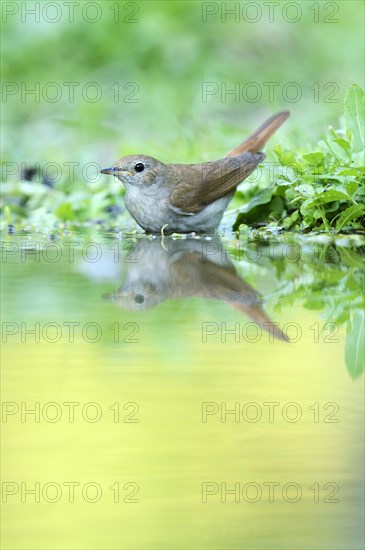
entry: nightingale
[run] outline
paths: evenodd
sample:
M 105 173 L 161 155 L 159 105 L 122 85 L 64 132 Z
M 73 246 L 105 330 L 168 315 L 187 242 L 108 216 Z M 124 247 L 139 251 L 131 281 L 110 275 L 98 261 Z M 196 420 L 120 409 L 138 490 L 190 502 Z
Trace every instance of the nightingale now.
M 237 185 L 250 175 L 266 156 L 261 150 L 267 141 L 288 117 L 290 112 L 284 111 L 272 116 L 244 141 L 219 160 L 196 164 L 165 164 L 155 158 L 145 155 L 129 155 L 121 158 L 110 168 L 102 169 L 101 173 L 115 176 L 125 185 L 125 206 L 139 226 L 149 233 L 159 233 L 163 230 L 165 234 L 178 233 L 215 233 L 225 211 L 235 192 Z
M 195 296 L 206 299 L 222 301 L 239 313 L 247 316 L 265 331 L 270 331 L 276 339 L 288 341 L 287 337 L 276 324 L 271 321 L 264 308 L 257 291 L 239 276 L 229 255 L 226 251 L 218 235 L 214 235 L 209 241 L 188 238 L 178 239 L 158 237 L 152 240 L 145 238 L 137 240 L 132 262 L 123 263 L 127 268 L 123 283 L 116 292 L 102 296 L 124 310 L 144 311 L 154 307 L 167 300 L 178 300 Z

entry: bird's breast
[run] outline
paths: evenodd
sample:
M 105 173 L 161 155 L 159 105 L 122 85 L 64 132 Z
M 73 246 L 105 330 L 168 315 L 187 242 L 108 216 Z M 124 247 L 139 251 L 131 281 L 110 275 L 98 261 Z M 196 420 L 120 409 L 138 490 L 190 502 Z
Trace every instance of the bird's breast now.
M 168 203 L 167 198 L 164 194 L 159 192 L 153 185 L 150 189 L 143 188 L 139 188 L 135 186 L 128 186 L 128 189 L 126 186 L 125 204 L 127 209 L 140 226 L 147 231 L 154 232 L 160 232 L 161 228 L 169 221 L 164 221 L 168 216 Z

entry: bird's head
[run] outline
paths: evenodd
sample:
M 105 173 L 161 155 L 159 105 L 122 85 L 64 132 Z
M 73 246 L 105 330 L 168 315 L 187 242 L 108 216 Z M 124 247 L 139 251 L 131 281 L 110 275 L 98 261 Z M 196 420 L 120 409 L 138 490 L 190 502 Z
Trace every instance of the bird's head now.
M 149 186 L 159 181 L 159 178 L 163 175 L 166 165 L 154 158 L 146 155 L 128 155 L 118 160 L 112 167 L 100 170 L 102 174 L 114 175 L 124 184 L 136 186 Z

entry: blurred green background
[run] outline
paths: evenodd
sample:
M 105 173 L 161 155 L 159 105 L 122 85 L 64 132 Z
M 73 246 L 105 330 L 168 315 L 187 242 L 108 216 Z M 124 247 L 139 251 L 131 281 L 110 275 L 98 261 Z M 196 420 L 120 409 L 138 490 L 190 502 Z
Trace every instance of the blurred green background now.
M 52 162 L 109 163 L 125 153 L 143 152 L 171 162 L 207 160 L 225 152 L 276 110 L 290 109 L 292 117 L 272 143 L 279 141 L 298 146 L 316 142 L 329 124 L 337 125 L 344 96 L 350 83 L 363 83 L 363 1 L 346 0 L 337 2 L 265 2 L 228 2 L 166 1 L 53 3 L 19 2 L 2 2 L 3 90 L 3 160 L 11 162 L 42 163 Z M 202 98 L 204 83 L 211 83 L 212 95 Z M 225 85 L 227 90 L 237 89 L 239 96 L 221 93 Z M 23 94 L 27 90 L 36 90 L 35 94 Z

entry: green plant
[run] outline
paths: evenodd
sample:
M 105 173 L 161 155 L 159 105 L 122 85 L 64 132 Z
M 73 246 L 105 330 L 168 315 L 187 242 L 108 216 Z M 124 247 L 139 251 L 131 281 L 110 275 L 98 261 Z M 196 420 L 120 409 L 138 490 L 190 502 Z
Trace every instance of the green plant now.
M 255 186 L 248 190 L 250 198 L 248 202 L 246 193 L 240 193 L 240 200 L 246 202 L 235 210 L 237 217 L 234 227 L 238 229 L 243 224 L 249 225 L 260 222 L 272 227 L 294 230 L 350 231 L 363 229 L 365 212 L 364 147 L 365 94 L 361 88 L 355 84 L 349 88 L 344 101 L 344 111 L 345 129 L 335 130 L 330 127 L 327 134 L 318 144 L 319 148 L 301 154 L 278 146 L 274 148 L 277 161 L 275 181 L 268 187 Z

